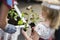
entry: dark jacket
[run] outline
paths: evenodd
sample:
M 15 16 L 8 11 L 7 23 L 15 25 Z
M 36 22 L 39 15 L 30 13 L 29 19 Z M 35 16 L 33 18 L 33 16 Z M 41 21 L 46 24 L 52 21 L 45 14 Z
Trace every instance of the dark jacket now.
M 60 40 L 60 27 L 59 25 L 59 29 L 55 31 L 55 40 Z

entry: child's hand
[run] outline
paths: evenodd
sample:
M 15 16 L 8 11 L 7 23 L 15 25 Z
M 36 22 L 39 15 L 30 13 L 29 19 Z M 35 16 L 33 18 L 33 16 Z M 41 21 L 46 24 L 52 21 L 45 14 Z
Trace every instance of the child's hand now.
M 23 29 L 22 28 L 22 33 L 26 39 L 27 40 L 32 40 Z
M 27 36 L 27 34 L 22 28 L 22 34 L 25 36 Z

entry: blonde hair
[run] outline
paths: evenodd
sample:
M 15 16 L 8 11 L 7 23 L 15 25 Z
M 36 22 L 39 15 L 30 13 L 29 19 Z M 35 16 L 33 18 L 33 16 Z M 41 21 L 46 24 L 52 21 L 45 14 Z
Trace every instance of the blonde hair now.
M 48 8 L 44 6 L 42 6 L 42 11 L 46 11 L 47 13 L 47 17 L 45 17 L 51 21 L 50 23 L 50 27 L 53 28 L 57 29 L 59 25 L 60 20 L 59 16 L 60 17 L 59 11 L 57 10 L 53 10 L 55 9 Z

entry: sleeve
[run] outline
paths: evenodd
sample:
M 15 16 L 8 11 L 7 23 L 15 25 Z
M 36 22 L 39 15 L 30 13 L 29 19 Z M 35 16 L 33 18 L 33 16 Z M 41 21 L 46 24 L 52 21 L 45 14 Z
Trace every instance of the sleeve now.
M 14 0 L 2 0 L 2 1 L 8 8 L 12 8 L 14 5 Z
M 38 34 L 39 35 L 41 36 L 42 34 L 43 29 L 42 28 L 42 24 L 40 22 L 37 26 L 36 24 L 35 30 Z
M 2 37 L 4 33 L 4 32 L 0 27 L 0 37 Z
M 49 38 L 53 33 L 53 29 L 49 29 L 51 28 L 45 26 L 43 23 L 39 23 L 35 28 L 35 30 L 40 37 L 44 39 L 49 39 Z

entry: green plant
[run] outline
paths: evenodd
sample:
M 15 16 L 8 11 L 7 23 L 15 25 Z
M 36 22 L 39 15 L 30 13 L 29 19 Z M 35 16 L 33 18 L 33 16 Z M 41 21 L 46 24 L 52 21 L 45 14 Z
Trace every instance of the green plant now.
M 24 30 L 26 31 L 28 27 L 27 28 L 27 24 L 31 23 L 31 22 L 35 23 L 38 22 L 39 19 L 40 21 L 38 13 L 35 13 L 33 9 L 27 10 L 31 12 L 30 13 L 24 12 L 22 12 L 22 17 L 24 17 L 26 21 L 26 22 L 25 24 L 21 18 L 20 18 L 18 14 L 15 10 L 16 9 L 11 9 L 8 13 L 8 17 L 9 21 L 8 19 L 9 23 L 10 23 L 14 25 L 20 25 L 18 26 L 23 25 L 25 25 Z
M 28 9 L 29 13 L 25 12 L 23 12 L 24 16 L 29 24 L 31 22 L 36 23 L 40 20 L 39 15 L 38 13 L 35 13 L 33 9 L 29 9 L 29 11 Z
M 12 9 L 8 12 L 8 19 L 9 19 L 9 21 L 13 22 L 11 20 L 11 19 L 14 20 L 15 22 L 12 23 L 15 23 L 16 25 L 22 25 L 23 24 L 23 22 L 16 11 L 16 12 L 15 9 Z M 16 22 L 16 23 L 15 22 Z
M 28 27 L 27 26 L 27 21 L 25 24 L 23 21 L 18 15 L 18 13 L 14 10 L 16 9 L 11 9 L 8 13 L 8 20 L 9 18 L 8 22 L 11 24 L 16 25 L 20 25 L 18 26 L 23 25 L 25 25 L 24 30 L 26 31 Z M 24 13 L 22 13 L 22 17 L 24 17 Z

